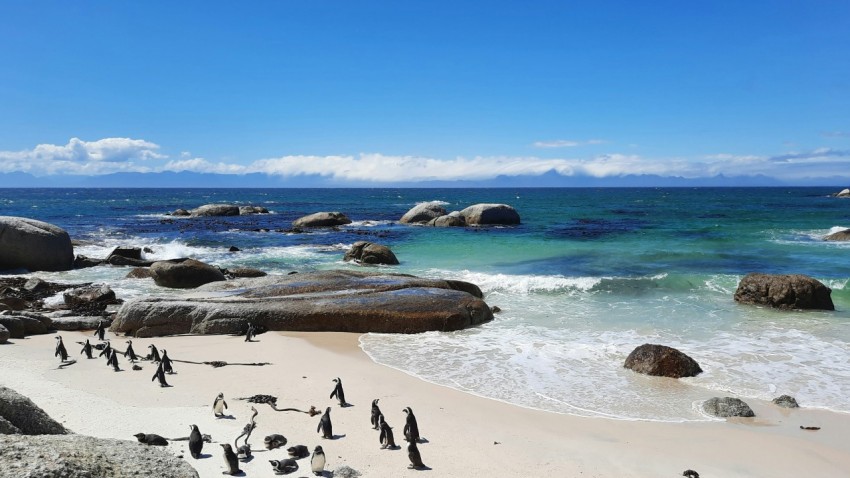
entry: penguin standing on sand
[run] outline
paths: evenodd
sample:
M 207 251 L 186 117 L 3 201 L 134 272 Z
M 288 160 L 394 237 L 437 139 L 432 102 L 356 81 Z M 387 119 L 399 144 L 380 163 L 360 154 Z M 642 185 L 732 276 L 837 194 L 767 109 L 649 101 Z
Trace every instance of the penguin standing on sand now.
M 381 444 L 381 449 L 385 449 L 387 448 L 394 449 L 398 446 L 395 444 L 392 429 L 386 422 L 384 416 L 380 414 L 379 419 L 380 432 L 379 441 Z
M 116 350 L 112 349 L 107 361 L 107 364 L 112 366 L 114 371 L 118 372 L 120 369 L 118 363 L 117 355 L 118 355 Z
M 160 357 L 158 349 L 152 344 L 151 343 L 148 347 L 150 349 L 150 353 L 147 358 L 153 362 L 160 362 Z
M 168 387 L 170 386 L 166 381 L 165 375 L 161 361 L 155 373 L 152 378 L 152 381 L 158 379 L 161 387 Z
M 223 474 L 227 474 L 232 476 L 238 474 L 242 472 L 239 468 L 237 456 L 233 450 L 230 444 L 220 444 L 223 448 L 224 454 L 224 458 L 227 469 Z
M 383 415 L 378 405 L 379 398 L 372 401 L 371 412 L 371 417 L 370 421 L 372 425 L 373 429 L 377 430 L 380 428 L 379 421 L 379 417 Z
M 99 321 L 98 325 L 93 335 L 97 337 L 100 341 L 104 341 L 105 333 L 105 325 L 103 321 Z
M 321 431 L 323 438 L 328 439 L 332 439 L 333 437 L 331 418 L 330 417 L 331 407 L 327 407 L 325 412 L 320 419 L 317 429 L 317 433 Z
M 112 349 L 109 340 L 107 340 L 104 347 L 101 351 L 99 355 L 99 357 L 103 357 L 105 355 L 107 359 L 108 362 L 110 355 Z
M 345 402 L 344 392 L 341 380 L 339 377 L 333 380 L 333 382 L 336 382 L 336 385 L 329 397 L 334 399 L 335 395 L 339 402 L 340 407 L 344 407 L 348 405 L 346 401 Z
M 312 455 L 311 462 L 311 469 L 315 476 L 322 476 L 326 462 L 326 458 L 321 446 L 316 446 Z
M 249 323 L 246 331 L 246 335 L 245 342 L 250 342 L 252 341 L 255 334 L 256 330 L 253 324 Z
M 60 357 L 61 362 L 66 362 L 68 359 L 68 353 L 64 345 L 63 340 L 61 336 L 56 336 L 57 342 L 54 357 Z
M 169 374 L 174 374 L 172 366 L 172 361 L 167 355 L 167 351 L 163 348 L 160 362 L 162 365 L 165 372 Z
M 93 359 L 92 352 L 92 347 L 88 339 L 86 339 L 86 341 L 82 348 L 81 353 L 86 355 L 87 359 Z
M 126 341 L 127 345 L 127 348 L 124 354 L 125 358 L 129 358 L 130 362 L 134 362 L 138 360 L 138 359 L 137 355 L 136 355 L 132 345 L 132 340 L 128 340 Z
M 198 425 L 190 425 L 191 432 L 189 437 L 188 446 L 191 456 L 195 459 L 199 459 L 204 444 L 202 436 L 197 426 Z
M 420 453 L 418 449 L 415 441 L 411 441 L 408 446 L 408 457 L 411 463 L 408 467 L 410 469 L 417 469 L 428 468 L 423 464 Z
M 218 418 L 224 416 L 224 410 L 228 408 L 225 400 L 224 399 L 224 394 L 220 392 L 214 401 L 213 406 L 214 415 Z
M 406 441 L 411 442 L 416 442 L 420 441 L 420 436 L 418 426 L 415 416 L 409 406 L 402 410 L 406 413 L 406 422 L 403 431 Z

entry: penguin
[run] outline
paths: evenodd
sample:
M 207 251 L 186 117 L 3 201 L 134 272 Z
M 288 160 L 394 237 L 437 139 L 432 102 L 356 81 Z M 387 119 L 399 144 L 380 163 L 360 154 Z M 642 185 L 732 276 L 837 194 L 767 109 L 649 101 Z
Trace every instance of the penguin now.
M 195 459 L 199 459 L 204 444 L 202 436 L 199 430 L 197 425 L 190 425 L 191 432 L 189 437 L 188 446 L 191 456 Z
M 345 400 L 343 387 L 342 386 L 341 378 L 337 378 L 332 381 L 336 382 L 336 386 L 330 395 L 330 398 L 334 398 L 336 396 L 339 401 L 340 407 L 344 407 L 348 405 Z
M 105 333 L 105 325 L 103 321 L 99 321 L 98 325 L 93 335 L 97 337 L 101 341 L 105 340 L 104 339 Z
M 239 461 L 246 462 L 250 461 L 252 458 L 252 456 L 250 444 L 246 443 L 242 445 L 237 448 L 237 458 Z
M 162 355 L 160 359 L 160 363 L 162 364 L 164 372 L 170 374 L 174 374 L 172 366 L 172 361 L 167 355 L 167 351 L 164 349 L 162 349 Z
M 232 448 L 230 444 L 221 444 L 222 448 L 223 448 L 224 458 L 227 469 L 223 474 L 227 474 L 233 476 L 241 473 L 242 472 L 239 468 L 238 461 L 237 457 Z
M 68 359 L 68 353 L 64 345 L 63 340 L 61 336 L 56 336 L 57 342 L 54 357 L 60 357 L 61 362 L 66 362 Z
M 133 436 L 135 436 L 139 442 L 147 445 L 158 446 L 168 446 L 168 441 L 160 435 L 152 434 L 137 433 Z
M 410 441 L 407 449 L 408 451 L 408 457 L 411 463 L 408 467 L 410 469 L 419 469 L 426 468 L 422 461 L 420 453 L 418 449 L 415 441 Z
M 316 446 L 312 455 L 311 462 L 311 469 L 315 476 L 322 476 L 324 469 L 326 461 L 325 455 L 321 446 Z
M 170 386 L 166 381 L 165 375 L 161 361 L 155 373 L 152 378 L 152 381 L 158 379 L 161 387 L 168 387 Z
M 292 473 L 298 470 L 298 465 L 296 461 L 292 459 L 286 459 L 282 460 L 269 460 L 270 463 L 274 472 L 279 475 Z
M 99 355 L 99 357 L 101 357 L 105 355 L 107 359 L 108 362 L 110 355 L 112 349 L 109 340 L 107 340 L 104 346 Z
M 118 364 L 117 355 L 118 355 L 116 350 L 112 349 L 107 361 L 107 364 L 112 366 L 114 371 L 118 372 L 120 369 Z
M 382 415 L 382 413 L 378 405 L 379 398 L 372 401 L 371 412 L 371 417 L 370 421 L 372 425 L 373 429 L 378 430 L 379 426 L 378 417 Z
M 416 442 L 420 441 L 420 438 L 418 426 L 415 415 L 413 413 L 411 408 L 408 407 L 402 410 L 406 413 L 406 422 L 403 431 L 406 441 L 411 442 Z
M 382 444 L 381 449 L 385 449 L 387 448 L 394 449 L 398 446 L 395 444 L 392 429 L 386 422 L 383 415 L 379 416 L 380 431 L 379 442 Z
M 295 459 L 299 459 L 304 458 L 310 455 L 309 449 L 303 445 L 297 445 L 287 449 L 289 456 Z
M 278 434 L 274 434 L 264 437 L 264 445 L 267 450 L 272 450 L 286 445 L 287 441 L 286 437 L 282 435 Z
M 699 478 L 700 475 L 695 471 L 690 469 L 683 471 L 682 476 L 689 478 Z
M 82 348 L 81 353 L 86 355 L 87 359 L 93 359 L 92 352 L 92 347 L 88 339 L 86 339 L 86 341 Z
M 134 362 L 138 360 L 138 358 L 134 351 L 132 344 L 132 340 L 128 340 L 126 341 L 127 345 L 127 349 L 124 353 L 124 357 L 129 359 L 131 361 L 129 362 Z
M 325 413 L 321 417 L 317 428 L 317 432 L 322 431 L 322 437 L 326 439 L 331 439 L 333 438 L 331 418 L 330 417 L 331 407 L 327 407 Z
M 249 323 L 246 331 L 246 335 L 245 342 L 251 342 L 255 333 L 255 329 L 253 325 L 254 324 Z
M 154 361 L 152 362 L 157 362 L 161 361 L 158 349 L 152 344 L 151 343 L 148 347 L 151 351 L 149 355 L 148 356 L 149 360 Z
M 224 416 L 223 410 L 228 408 L 225 400 L 224 399 L 224 394 L 220 392 L 214 401 L 213 405 L 213 409 L 215 417 L 219 418 Z

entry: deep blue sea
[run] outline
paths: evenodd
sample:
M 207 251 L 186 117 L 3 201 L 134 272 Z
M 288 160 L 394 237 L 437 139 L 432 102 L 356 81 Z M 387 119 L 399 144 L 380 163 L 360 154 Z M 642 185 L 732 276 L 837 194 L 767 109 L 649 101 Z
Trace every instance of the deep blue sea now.
M 0 189 L 0 214 L 29 217 L 60 225 L 82 244 L 75 253 L 104 258 L 117 245 L 148 246 L 154 251 L 147 256 L 160 259 L 190 256 L 223 267 L 249 266 L 280 274 L 292 271 L 358 267 L 341 262 L 343 254 L 354 241 L 365 240 L 389 245 L 402 263 L 392 271 L 471 281 L 483 289 L 487 303 L 503 309 L 492 323 L 466 331 L 405 336 L 366 334 L 360 344 L 373 360 L 446 386 L 530 407 L 579 415 L 658 420 L 706 420 L 696 408 L 702 400 L 719 394 L 767 400 L 784 393 L 794 395 L 802 405 L 850 412 L 850 243 L 823 242 L 829 232 L 850 227 L 850 200 L 828 196 L 841 188 L 585 189 Z M 749 272 L 810 274 L 832 288 L 836 312 L 783 312 L 735 304 L 732 296 L 740 278 Z M 396 221 L 415 204 L 440 200 L 449 212 L 476 203 L 507 203 L 519 210 L 523 224 L 515 227 L 448 229 L 401 225 Z M 674 346 L 694 357 L 705 371 L 701 376 L 676 381 L 642 376 L 623 369 L 622 362 L 635 346 L 648 342 Z M 180 293 L 157 288 L 149 281 L 124 279 L 126 268 L 100 267 L 78 271 L 36 274 L 50 280 L 107 282 L 124 298 Z M 209 203 L 230 203 L 266 206 L 272 215 L 227 218 L 171 218 L 164 213 Z M 285 233 L 295 218 L 318 211 L 342 211 L 355 222 L 338 230 L 298 234 Z M 232 244 L 243 251 L 226 252 Z

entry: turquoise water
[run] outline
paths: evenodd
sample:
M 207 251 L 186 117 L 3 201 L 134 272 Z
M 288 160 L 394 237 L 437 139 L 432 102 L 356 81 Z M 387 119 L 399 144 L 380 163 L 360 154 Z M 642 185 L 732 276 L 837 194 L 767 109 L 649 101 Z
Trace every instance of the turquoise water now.
M 99 258 L 117 245 L 150 246 L 153 258 L 191 256 L 225 267 L 247 264 L 275 273 L 354 266 L 340 262 L 345 249 L 359 239 L 390 245 L 402 263 L 396 271 L 426 276 L 468 280 L 482 287 L 488 303 L 504 309 L 491 324 L 460 332 L 401 336 L 370 334 L 361 339 L 362 347 L 375 360 L 437 383 L 526 406 L 581 415 L 660 420 L 705 420 L 694 404 L 719 394 L 767 400 L 784 393 L 795 395 L 802 405 L 849 412 L 850 372 L 850 244 L 826 243 L 821 238 L 836 228 L 850 228 L 850 200 L 829 197 L 837 188 L 669 189 L 471 189 L 157 190 L 0 190 L 0 214 L 32 217 L 64 226 L 75 238 L 90 241 L 76 252 Z M 836 312 L 780 312 L 735 304 L 731 297 L 741 276 L 753 271 L 809 274 L 832 287 Z M 451 212 L 481 201 L 513 204 L 523 218 L 520 227 L 441 229 L 401 225 L 394 222 L 418 202 L 437 200 Z M 645 341 L 678 347 L 696 359 L 706 372 L 698 377 L 675 381 L 639 376 L 621 368 L 627 354 Z M 98 268 L 45 275 L 57 280 L 108 281 L 126 298 L 149 294 L 172 294 L 143 281 L 125 281 L 123 268 Z M 212 202 L 264 205 L 274 212 L 268 216 L 206 219 L 172 219 L 162 214 L 180 207 L 188 208 Z M 344 211 L 355 222 L 337 231 L 308 234 L 283 234 L 293 219 L 320 210 Z M 244 250 L 234 255 L 225 251 L 231 244 Z

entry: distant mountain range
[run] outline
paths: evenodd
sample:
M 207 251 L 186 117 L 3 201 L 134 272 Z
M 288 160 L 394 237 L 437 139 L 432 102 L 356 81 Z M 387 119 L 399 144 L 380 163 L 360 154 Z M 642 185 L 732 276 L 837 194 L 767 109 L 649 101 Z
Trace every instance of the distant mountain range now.
M 689 178 L 652 175 L 629 175 L 598 178 L 587 176 L 565 176 L 552 171 L 539 176 L 501 176 L 485 180 L 398 182 L 386 183 L 341 181 L 319 175 L 284 177 L 256 173 L 243 175 L 183 172 L 133 173 L 119 173 L 97 176 L 50 176 L 38 177 L 22 172 L 0 173 L 0 188 L 49 188 L 53 187 L 70 188 L 331 188 L 335 187 L 368 188 L 396 187 L 403 188 L 488 188 L 511 187 L 760 187 L 783 186 L 829 186 L 841 189 L 850 186 L 850 176 L 829 178 L 803 178 L 788 182 L 761 175 L 728 177 L 723 175 L 701 178 Z

